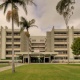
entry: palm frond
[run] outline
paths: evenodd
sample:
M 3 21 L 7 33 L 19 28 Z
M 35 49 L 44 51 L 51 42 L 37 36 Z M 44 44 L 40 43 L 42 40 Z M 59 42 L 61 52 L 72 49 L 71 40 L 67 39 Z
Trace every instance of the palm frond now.
M 13 11 L 8 11 L 7 16 L 6 17 L 7 21 L 11 21 L 10 20 L 12 17 L 12 12 L 13 14 L 13 19 L 15 23 L 19 26 L 19 17 L 18 13 L 16 9 L 13 9 Z
M 9 3 L 7 1 L 4 6 L 4 13 L 5 13 L 8 7 Z
M 28 4 L 32 4 L 36 6 L 38 6 L 32 1 L 34 0 L 23 0 L 27 2 L 27 6 Z
M 72 0 L 60 0 L 57 5 L 56 8 L 57 12 L 64 17 L 64 19 L 67 26 L 68 24 L 68 22 L 73 13 L 74 6 L 73 8 L 74 1 L 73 3 Z
M 63 10 L 61 6 L 61 1 L 59 2 L 58 3 L 56 7 L 57 12 L 61 15 L 62 14 L 62 10 Z
M 23 0 L 18 0 L 14 2 L 20 5 L 24 7 L 23 8 L 26 14 L 27 14 L 27 10 L 25 1 Z
M 13 2 L 13 8 L 18 9 L 18 8 Z
M 32 25 L 29 27 L 37 27 L 38 29 L 38 26 L 36 25 Z
M 10 11 L 8 11 L 6 17 L 7 21 L 9 22 L 12 17 L 12 12 Z
M 19 22 L 20 25 L 23 25 L 23 22 Z
M 72 10 L 71 6 L 72 7 L 71 5 L 74 3 L 70 0 L 62 0 L 60 1 L 59 1 L 56 7 L 57 12 L 61 15 L 66 11 L 66 13 L 69 9 L 70 12 Z
M 35 19 L 31 19 L 33 20 L 29 21 L 30 26 L 31 25 L 35 23 Z
M 27 20 L 23 17 L 21 17 L 21 21 L 23 22 L 27 22 Z
M 28 21 L 23 17 L 21 17 L 20 26 L 21 24 L 23 28 L 27 30 L 28 33 L 28 29 L 31 27 L 38 27 L 36 25 L 32 25 L 35 23 L 35 19 L 33 19 L 29 21 Z
M 2 9 L 4 7 L 5 3 L 5 2 L 0 5 L 0 9 Z
M 27 7 L 25 3 L 23 3 L 23 8 L 26 14 L 27 14 L 27 10 L 26 7 Z

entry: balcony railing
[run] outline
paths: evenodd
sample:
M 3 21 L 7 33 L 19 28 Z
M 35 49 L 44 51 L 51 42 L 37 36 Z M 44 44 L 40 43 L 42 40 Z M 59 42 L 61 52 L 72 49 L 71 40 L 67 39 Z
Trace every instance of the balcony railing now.
M 54 46 L 54 48 L 67 48 L 67 46 Z
M 67 40 L 53 40 L 56 42 L 67 42 Z

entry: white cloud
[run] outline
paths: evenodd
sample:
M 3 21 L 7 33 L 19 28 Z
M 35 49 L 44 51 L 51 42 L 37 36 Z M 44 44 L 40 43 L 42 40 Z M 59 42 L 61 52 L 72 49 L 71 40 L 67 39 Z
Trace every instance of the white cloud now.
M 37 5 L 37 7 L 36 7 L 32 5 L 31 5 L 27 7 L 28 11 L 28 14 L 27 17 L 21 7 L 19 9 L 19 16 L 24 16 L 24 17 L 28 19 L 26 20 L 30 20 L 34 18 L 36 20 L 35 24 L 40 28 L 30 28 L 30 34 L 33 35 L 45 35 L 46 33 L 45 32 L 52 29 L 53 25 L 55 28 L 66 28 L 66 27 L 63 17 L 57 13 L 56 8 L 56 6 L 58 2 L 59 1 L 61 0 L 43 0 L 45 1 L 41 0 L 34 0 Z M 75 6 L 74 13 L 71 18 L 69 22 L 69 25 L 70 27 L 73 26 L 76 28 L 79 28 L 80 24 L 80 8 L 79 4 L 80 6 L 80 1 L 78 0 L 76 0 Z M 2 26 L 6 26 L 7 25 L 10 29 L 11 27 L 11 23 L 6 22 L 6 18 L 3 14 L 3 13 L 2 9 L 0 12 L 0 17 L 1 15 L 0 20 L 0 25 Z M 19 28 L 16 26 L 15 24 L 15 28 Z
M 40 28 L 31 27 L 29 30 L 30 35 L 33 36 L 42 36 L 46 35 L 45 31 L 44 33 Z

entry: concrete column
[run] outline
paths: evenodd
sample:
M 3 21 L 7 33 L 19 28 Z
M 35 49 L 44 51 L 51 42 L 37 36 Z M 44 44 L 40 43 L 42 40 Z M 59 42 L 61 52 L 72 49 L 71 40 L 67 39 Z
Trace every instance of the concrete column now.
M 6 57 L 6 29 L 3 29 L 2 27 L 2 38 L 1 36 L 2 40 L 2 44 L 1 51 L 2 49 L 1 54 L 1 59 L 5 59 Z
M 55 53 L 54 52 L 54 29 L 55 31 L 54 27 L 54 25 L 51 32 L 51 52 Z
M 30 57 L 28 53 L 28 65 L 30 62 Z
M 51 63 L 51 55 L 49 58 L 49 62 Z
M 23 56 L 23 64 L 24 62 L 24 54 Z
M 44 56 L 44 64 L 45 62 L 45 54 Z
M 69 28 L 69 49 L 68 47 L 69 51 L 69 60 L 75 59 L 74 58 L 71 47 L 74 37 L 73 34 L 74 34 L 73 31 L 74 33 L 73 29 L 74 30 L 72 26 L 70 30 Z

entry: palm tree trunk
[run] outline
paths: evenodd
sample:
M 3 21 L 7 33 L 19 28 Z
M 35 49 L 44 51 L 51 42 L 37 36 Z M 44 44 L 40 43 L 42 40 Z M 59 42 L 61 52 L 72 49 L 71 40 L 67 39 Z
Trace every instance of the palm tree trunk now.
M 27 46 L 28 50 L 27 48 L 28 52 L 28 65 L 29 63 L 29 59 L 30 61 L 29 54 L 29 37 L 27 35 Z M 27 31 L 28 33 L 28 28 Z
M 14 24 L 13 15 L 13 11 L 12 14 L 12 73 L 16 72 L 15 71 L 15 67 L 14 58 Z M 13 10 L 13 1 L 11 0 L 12 2 L 12 12 Z
M 27 43 L 28 47 L 27 45 L 28 49 L 28 65 L 29 63 L 29 59 L 30 61 L 29 56 L 29 37 L 27 37 Z
M 67 29 L 68 26 L 68 21 L 65 20 L 67 19 L 63 16 L 66 26 Z M 67 57 L 68 61 L 68 65 L 69 63 L 69 51 L 67 52 L 68 54 L 68 59 Z M 69 43 L 69 38 L 68 37 L 68 41 Z M 69 45 L 68 43 L 68 48 L 69 46 Z M 69 34 L 68 33 L 68 35 L 69 35 Z

